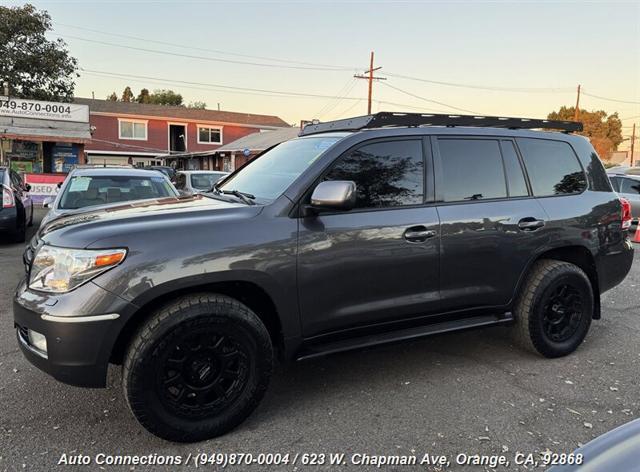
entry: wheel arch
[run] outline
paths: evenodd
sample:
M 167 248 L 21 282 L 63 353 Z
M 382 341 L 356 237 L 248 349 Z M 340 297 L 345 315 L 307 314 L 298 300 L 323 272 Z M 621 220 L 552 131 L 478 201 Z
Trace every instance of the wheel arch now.
M 551 259 L 563 261 L 571 263 L 583 270 L 588 277 L 592 285 L 594 300 L 594 308 L 593 319 L 601 319 L 600 287 L 599 286 L 598 274 L 595 259 L 592 253 L 587 247 L 578 245 L 569 245 L 555 248 L 550 248 L 541 252 L 531 259 L 522 273 L 520 277 L 512 301 L 512 305 L 521 290 L 527 275 L 535 262 L 542 259 Z
M 284 339 L 282 323 L 275 302 L 265 289 L 254 282 L 242 280 L 227 281 L 213 282 L 192 285 L 163 292 L 152 298 L 146 300 L 129 318 L 119 333 L 111 351 L 110 362 L 116 364 L 122 364 L 128 345 L 140 326 L 159 308 L 178 297 L 196 293 L 209 292 L 229 296 L 248 306 L 261 319 L 268 331 L 272 341 L 274 349 L 279 357 L 284 356 Z

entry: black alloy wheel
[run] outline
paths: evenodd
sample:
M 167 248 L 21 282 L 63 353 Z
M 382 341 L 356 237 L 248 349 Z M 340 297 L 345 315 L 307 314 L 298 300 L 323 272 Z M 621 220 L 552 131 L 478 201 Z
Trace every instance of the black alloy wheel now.
M 583 312 L 583 302 L 580 290 L 569 284 L 562 284 L 555 288 L 549 297 L 544 308 L 543 323 L 543 327 L 545 334 L 551 340 L 555 342 L 564 342 L 571 338 L 579 328 Z
M 166 406 L 177 414 L 201 416 L 225 409 L 234 401 L 246 385 L 251 361 L 249 352 L 245 346 L 231 335 L 219 332 L 213 329 L 203 329 L 196 333 L 188 333 L 173 340 L 171 344 L 165 348 L 165 355 L 158 359 L 160 367 L 157 372 L 158 390 L 163 392 L 162 399 Z

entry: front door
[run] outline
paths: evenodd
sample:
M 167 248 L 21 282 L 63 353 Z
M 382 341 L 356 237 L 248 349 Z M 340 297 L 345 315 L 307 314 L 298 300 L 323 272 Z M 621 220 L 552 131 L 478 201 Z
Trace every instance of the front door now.
M 337 160 L 324 178 L 328 180 L 350 180 L 356 182 L 357 194 L 356 208 L 347 212 L 323 213 L 301 219 L 299 223 L 298 284 L 303 334 L 306 338 L 339 330 L 398 320 L 429 313 L 437 304 L 439 297 L 438 277 L 439 269 L 439 222 L 437 212 L 431 201 L 431 185 L 425 190 L 425 175 L 432 175 L 431 155 L 424 156 L 422 138 L 408 138 L 368 142 L 348 152 Z

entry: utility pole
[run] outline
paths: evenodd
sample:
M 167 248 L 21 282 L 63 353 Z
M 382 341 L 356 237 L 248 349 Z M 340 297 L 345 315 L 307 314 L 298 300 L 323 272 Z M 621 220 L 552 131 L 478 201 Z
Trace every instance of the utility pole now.
M 577 97 L 575 109 L 574 114 L 574 121 L 578 121 L 579 115 L 579 103 L 580 97 L 581 85 L 579 84 L 577 88 Z
M 373 72 L 379 70 L 382 68 L 381 66 L 374 68 L 374 52 L 372 51 L 370 55 L 370 68 L 362 74 L 355 74 L 354 77 L 360 79 L 368 79 L 368 103 L 367 114 L 371 115 L 372 109 L 372 85 L 374 80 L 386 80 L 385 78 L 379 77 L 374 77 Z
M 630 163 L 633 168 L 634 164 L 634 151 L 636 135 L 635 136 L 636 126 L 634 122 L 633 124 L 630 151 Z

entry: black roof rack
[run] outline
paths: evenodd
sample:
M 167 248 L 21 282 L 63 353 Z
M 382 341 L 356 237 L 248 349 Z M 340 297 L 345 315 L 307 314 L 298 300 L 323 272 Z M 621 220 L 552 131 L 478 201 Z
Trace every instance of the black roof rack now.
M 450 127 L 460 126 L 467 127 L 486 127 L 516 129 L 548 129 L 559 130 L 566 133 L 584 130 L 581 122 L 504 117 L 475 116 L 471 115 L 455 115 L 408 113 L 380 112 L 375 114 L 321 123 L 308 123 L 301 132 L 300 136 L 336 131 L 355 131 L 365 129 L 391 127 L 443 126 Z

